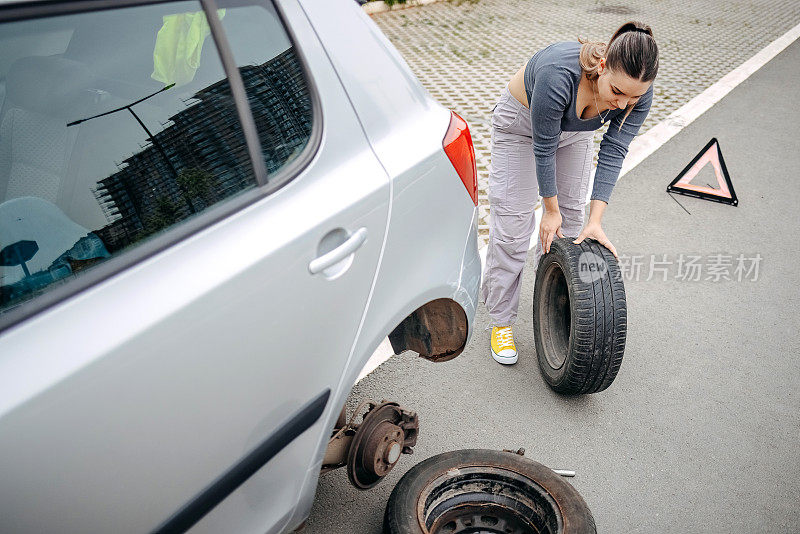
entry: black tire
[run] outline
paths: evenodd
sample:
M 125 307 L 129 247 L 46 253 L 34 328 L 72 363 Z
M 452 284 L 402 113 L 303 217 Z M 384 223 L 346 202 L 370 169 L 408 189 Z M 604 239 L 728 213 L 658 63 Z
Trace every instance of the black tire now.
M 533 533 L 564 534 L 589 534 L 597 533 L 593 516 L 580 494 L 564 479 L 543 465 L 513 453 L 493 450 L 459 450 L 436 455 L 416 465 L 404 475 L 391 493 L 384 516 L 384 534 L 435 534 L 473 532 L 526 534 Z
M 624 285 L 617 260 L 607 248 L 593 239 L 586 239 L 576 246 L 571 238 L 558 238 L 553 240 L 549 253 L 542 255 L 537 270 L 534 290 L 533 327 L 539 366 L 545 381 L 556 392 L 570 395 L 600 392 L 609 387 L 617 375 L 622 362 L 627 330 L 627 311 Z

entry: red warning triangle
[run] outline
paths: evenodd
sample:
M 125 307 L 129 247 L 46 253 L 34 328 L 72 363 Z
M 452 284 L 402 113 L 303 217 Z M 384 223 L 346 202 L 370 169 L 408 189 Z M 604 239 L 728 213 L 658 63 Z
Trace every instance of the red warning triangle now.
M 737 206 L 738 200 L 731 182 L 717 139 L 713 138 L 667 187 L 667 191 Z M 690 183 L 709 162 L 712 166 L 717 180 L 718 188 Z

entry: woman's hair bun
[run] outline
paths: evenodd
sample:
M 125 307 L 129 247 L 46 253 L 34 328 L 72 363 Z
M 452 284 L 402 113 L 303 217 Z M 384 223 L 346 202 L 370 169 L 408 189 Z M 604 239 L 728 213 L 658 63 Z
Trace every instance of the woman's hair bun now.
M 638 32 L 646 34 L 653 37 L 653 33 L 651 28 L 649 25 L 639 22 L 635 21 L 631 21 L 624 24 L 615 32 L 610 41 L 609 44 L 615 40 L 619 36 L 625 33 L 634 32 Z

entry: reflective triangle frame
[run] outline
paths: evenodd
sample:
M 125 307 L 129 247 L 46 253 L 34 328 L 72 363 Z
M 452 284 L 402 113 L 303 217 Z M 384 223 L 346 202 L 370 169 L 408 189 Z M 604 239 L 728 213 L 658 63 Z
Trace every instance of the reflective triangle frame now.
M 666 192 L 675 193 L 736 206 L 738 205 L 738 200 L 722 155 L 718 140 L 714 137 L 679 174 L 667 187 Z M 720 189 L 703 186 L 699 186 L 689 183 L 708 162 L 712 164 Z M 715 148 L 715 153 L 709 152 Z M 730 196 L 723 194 L 728 192 Z

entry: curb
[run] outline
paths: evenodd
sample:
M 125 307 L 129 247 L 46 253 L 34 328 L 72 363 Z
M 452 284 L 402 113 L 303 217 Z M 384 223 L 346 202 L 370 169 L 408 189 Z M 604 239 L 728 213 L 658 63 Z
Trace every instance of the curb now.
M 369 15 L 390 11 L 394 11 L 433 3 L 442 1 L 444 0 L 408 0 L 403 3 L 396 3 L 392 5 L 388 5 L 382 0 L 368 2 L 360 7 Z

